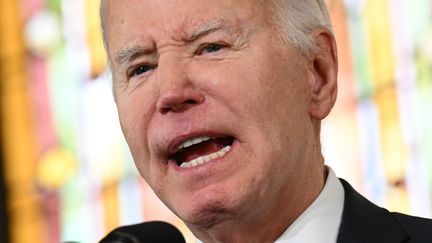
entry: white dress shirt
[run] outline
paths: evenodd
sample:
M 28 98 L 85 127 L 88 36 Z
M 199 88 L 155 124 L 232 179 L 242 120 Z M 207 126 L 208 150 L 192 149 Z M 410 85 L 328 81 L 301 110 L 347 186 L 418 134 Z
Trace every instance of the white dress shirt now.
M 287 229 L 274 243 L 336 243 L 343 210 L 344 200 L 344 191 L 343 186 L 330 167 L 326 167 L 328 171 L 326 183 L 322 191 L 316 199 Z
M 330 167 L 326 166 L 328 173 L 326 182 L 323 189 L 317 198 L 287 229 L 274 243 L 336 243 L 339 228 L 342 216 L 344 201 L 344 191 L 343 186 Z M 196 243 L 202 243 L 197 238 Z

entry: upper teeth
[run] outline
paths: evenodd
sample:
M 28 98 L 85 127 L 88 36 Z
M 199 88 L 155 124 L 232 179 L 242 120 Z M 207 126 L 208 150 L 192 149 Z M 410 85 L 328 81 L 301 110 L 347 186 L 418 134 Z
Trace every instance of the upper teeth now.
M 190 139 L 189 139 L 182 143 L 178 146 L 177 151 L 182 150 L 180 149 L 186 148 L 199 143 L 210 140 L 210 137 L 203 136 L 201 137 L 197 137 Z

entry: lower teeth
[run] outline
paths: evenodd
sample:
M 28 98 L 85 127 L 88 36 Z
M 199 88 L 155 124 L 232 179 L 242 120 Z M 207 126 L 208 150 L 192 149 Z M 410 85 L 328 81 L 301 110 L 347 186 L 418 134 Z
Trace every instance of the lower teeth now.
M 188 162 L 185 162 L 181 163 L 180 167 L 183 168 L 187 168 L 197 166 L 205 163 L 220 157 L 224 156 L 231 148 L 231 146 L 227 146 L 218 151 L 208 155 L 199 157 Z

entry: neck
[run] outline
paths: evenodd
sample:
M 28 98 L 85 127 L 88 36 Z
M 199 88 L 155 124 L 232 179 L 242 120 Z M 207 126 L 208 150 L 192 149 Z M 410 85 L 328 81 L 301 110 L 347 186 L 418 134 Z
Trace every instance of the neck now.
M 226 243 L 235 242 L 274 242 L 313 202 L 317 198 L 325 184 L 325 175 L 322 156 L 320 155 L 320 167 L 315 163 L 309 167 L 302 171 L 298 171 L 295 181 L 295 186 L 289 185 L 278 193 L 281 195 L 274 201 L 268 201 L 263 205 L 258 207 L 252 212 L 247 212 L 240 215 L 232 215 L 222 222 L 205 229 L 196 226 L 188 225 L 195 235 L 204 242 L 222 242 Z

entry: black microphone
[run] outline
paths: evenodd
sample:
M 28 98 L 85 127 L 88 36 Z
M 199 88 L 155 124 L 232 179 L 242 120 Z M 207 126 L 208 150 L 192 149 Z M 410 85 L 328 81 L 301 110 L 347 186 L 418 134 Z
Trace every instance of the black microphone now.
M 159 221 L 153 221 L 132 225 L 124 226 L 117 228 L 112 231 L 101 240 L 100 243 L 186 243 L 185 239 L 179 230 L 174 226 L 168 223 Z

